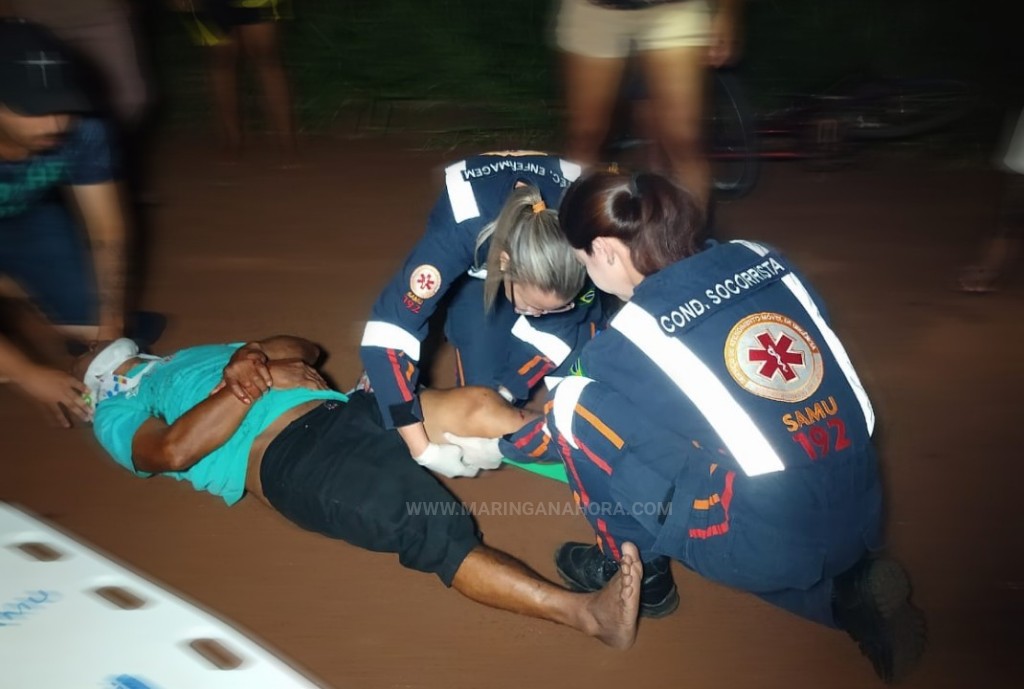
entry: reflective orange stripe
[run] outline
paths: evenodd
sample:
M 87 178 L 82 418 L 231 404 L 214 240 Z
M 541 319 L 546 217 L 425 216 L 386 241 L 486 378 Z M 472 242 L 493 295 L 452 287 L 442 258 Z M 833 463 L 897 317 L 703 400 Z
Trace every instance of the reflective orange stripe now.
M 586 420 L 612 443 L 617 449 L 621 449 L 625 442 L 611 429 L 591 412 L 578 403 L 575 408 L 575 412 Z
M 547 450 L 549 446 L 550 436 L 544 435 L 542 442 L 539 446 L 529 453 L 529 456 L 534 457 L 538 457 L 544 454 Z
M 730 471 L 726 474 L 725 483 L 725 487 L 722 493 L 721 502 L 725 515 L 723 521 L 705 528 L 695 528 L 689 529 L 689 537 L 697 539 L 706 539 L 710 537 L 723 535 L 729 531 L 729 508 L 733 494 L 733 484 L 735 476 L 735 471 Z
M 519 375 L 524 375 L 540 361 L 543 357 L 539 355 L 536 356 L 517 370 Z
M 707 510 L 711 507 L 720 503 L 720 497 L 718 493 L 715 493 L 707 499 L 695 499 L 693 502 L 693 508 L 699 510 Z

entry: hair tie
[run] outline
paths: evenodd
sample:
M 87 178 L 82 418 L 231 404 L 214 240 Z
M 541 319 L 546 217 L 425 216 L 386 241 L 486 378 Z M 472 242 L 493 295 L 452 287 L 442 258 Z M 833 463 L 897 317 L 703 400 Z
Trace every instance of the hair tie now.
M 547 206 L 543 200 L 540 200 L 532 205 L 532 210 L 534 214 L 536 214 L 546 210 Z

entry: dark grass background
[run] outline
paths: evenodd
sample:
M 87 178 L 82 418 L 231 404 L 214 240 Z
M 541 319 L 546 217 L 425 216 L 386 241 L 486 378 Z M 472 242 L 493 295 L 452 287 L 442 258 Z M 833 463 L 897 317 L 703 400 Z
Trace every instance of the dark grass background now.
M 285 60 L 292 80 L 299 129 L 308 132 L 418 131 L 426 135 L 496 136 L 527 141 L 556 136 L 561 125 L 559 61 L 550 36 L 557 0 L 295 0 L 292 19 L 282 24 Z M 965 0 L 748 0 L 745 9 L 743 56 L 737 68 L 758 113 L 784 107 L 800 94 L 817 92 L 848 75 L 950 77 L 976 84 L 982 96 L 959 142 L 982 148 L 996 137 L 997 123 L 1022 94 L 1021 14 L 1012 3 L 976 3 Z M 192 45 L 180 17 L 152 6 L 146 23 L 150 52 L 161 95 L 160 127 L 190 127 L 210 119 L 201 48 Z M 259 128 L 260 103 L 249 79 L 245 107 L 250 126 Z

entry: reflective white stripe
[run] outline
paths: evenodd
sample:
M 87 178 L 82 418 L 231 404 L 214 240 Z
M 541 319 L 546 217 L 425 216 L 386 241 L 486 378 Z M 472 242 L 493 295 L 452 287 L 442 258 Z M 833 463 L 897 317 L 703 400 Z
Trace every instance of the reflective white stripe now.
M 563 178 L 570 182 L 575 181 L 580 175 L 582 171 L 582 167 L 580 165 L 564 160 L 559 160 Z
M 381 321 L 369 321 L 366 326 L 361 343 L 361 347 L 377 347 L 400 350 L 414 361 L 418 361 L 420 356 L 420 342 L 414 335 L 394 324 Z
M 465 220 L 478 217 L 480 214 L 471 183 L 460 174 L 466 169 L 466 161 L 461 161 L 446 168 L 446 186 L 455 221 L 459 224 Z
M 796 275 L 790 273 L 781 280 L 807 312 L 814 322 L 843 372 L 860 405 L 870 436 L 875 424 L 875 416 L 869 397 L 854 368 L 847 352 L 838 337 L 825 320 L 806 288 Z M 761 244 L 736 239 L 735 243 L 741 244 L 759 255 L 764 256 L 770 251 Z
M 577 404 L 584 388 L 594 380 L 581 376 L 568 376 L 553 391 L 554 399 L 552 413 L 557 431 L 565 438 L 571 447 L 579 449 L 572 430 L 572 424 Z
M 784 464 L 749 415 L 704 362 L 680 341 L 665 334 L 658 325 L 654 317 L 635 304 L 627 303 L 611 321 L 611 326 L 619 331 L 656 364 L 668 377 L 699 409 L 746 474 L 752 476 L 785 470 Z
M 733 240 L 729 243 L 734 243 L 742 245 L 761 256 L 765 256 L 769 251 L 767 247 L 757 243 L 744 240 Z
M 520 316 L 511 330 L 512 334 L 521 340 L 533 346 L 554 363 L 556 367 L 562 364 L 571 352 L 571 347 L 555 335 L 538 330 L 531 325 L 527 316 Z
M 486 280 L 488 273 L 487 268 L 483 266 L 479 268 L 471 268 L 467 270 L 467 274 L 471 277 L 477 279 Z

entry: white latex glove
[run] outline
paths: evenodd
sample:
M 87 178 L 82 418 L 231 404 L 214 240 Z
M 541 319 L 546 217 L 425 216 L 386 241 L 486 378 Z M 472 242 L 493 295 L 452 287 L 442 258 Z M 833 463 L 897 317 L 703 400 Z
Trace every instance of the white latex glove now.
M 480 468 L 463 463 L 463 449 L 457 445 L 429 443 L 427 447 L 420 455 L 413 458 L 417 463 L 434 472 L 450 478 L 459 477 L 475 477 Z
M 443 435 L 448 442 L 459 447 L 463 450 L 463 462 L 468 465 L 477 467 L 484 470 L 491 470 L 499 468 L 502 462 L 503 456 L 499 448 L 499 438 L 461 437 L 447 432 Z

